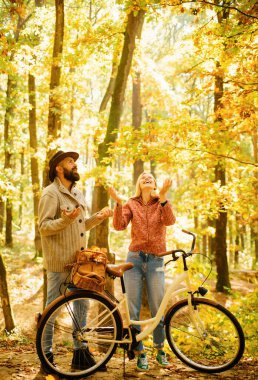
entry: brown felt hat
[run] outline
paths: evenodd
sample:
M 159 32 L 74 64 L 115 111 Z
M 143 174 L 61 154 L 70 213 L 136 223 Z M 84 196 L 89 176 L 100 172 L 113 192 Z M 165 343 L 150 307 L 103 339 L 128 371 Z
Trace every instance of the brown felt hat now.
M 49 178 L 51 182 L 53 182 L 56 175 L 55 170 L 56 167 L 58 163 L 62 161 L 64 158 L 68 157 L 72 157 L 76 162 L 77 158 L 78 160 L 79 154 L 75 152 L 65 152 L 60 150 L 50 159 L 49 164 Z

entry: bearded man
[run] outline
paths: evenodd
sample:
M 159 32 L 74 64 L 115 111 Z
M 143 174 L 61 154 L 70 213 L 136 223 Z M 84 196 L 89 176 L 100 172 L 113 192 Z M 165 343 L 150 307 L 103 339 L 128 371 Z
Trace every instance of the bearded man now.
M 52 183 L 43 190 L 39 205 L 39 230 L 41 235 L 44 263 L 44 267 L 47 272 L 47 297 L 46 306 L 59 296 L 62 285 L 66 281 L 69 274 L 65 268 L 67 264 L 74 263 L 76 252 L 86 248 L 86 231 L 94 227 L 112 215 L 112 211 L 106 208 L 88 218 L 86 216 L 86 203 L 82 194 L 76 186 L 76 182 L 80 179 L 76 164 L 79 154 L 71 151 L 69 152 L 59 151 L 49 160 L 49 178 Z M 86 367 L 88 363 L 82 363 L 81 356 L 85 356 L 85 347 L 76 347 L 75 343 L 75 350 L 72 364 L 74 368 L 80 366 Z M 54 360 L 51 347 L 46 347 L 46 353 L 52 363 Z

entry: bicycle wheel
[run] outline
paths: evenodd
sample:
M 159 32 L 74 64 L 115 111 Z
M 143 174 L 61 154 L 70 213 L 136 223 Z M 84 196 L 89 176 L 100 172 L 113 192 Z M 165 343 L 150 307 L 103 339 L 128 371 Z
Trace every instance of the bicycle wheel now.
M 116 341 L 121 339 L 122 335 L 122 324 L 120 315 L 117 310 L 114 311 L 115 306 L 106 298 L 98 294 L 81 290 L 69 293 L 65 296 L 61 296 L 50 305 L 40 321 L 36 339 L 37 352 L 43 366 L 48 372 L 54 373 L 67 378 L 76 378 L 85 377 L 97 371 L 100 367 L 105 365 L 113 355 L 117 345 Z
M 184 300 L 180 301 L 169 310 L 165 318 L 165 329 L 168 342 L 172 350 L 180 360 L 189 366 L 197 370 L 208 373 L 218 373 L 232 368 L 241 358 L 244 352 L 245 342 L 243 331 L 237 319 L 226 309 L 222 306 L 210 300 L 195 298 L 194 303 L 193 317 L 189 313 L 188 300 Z

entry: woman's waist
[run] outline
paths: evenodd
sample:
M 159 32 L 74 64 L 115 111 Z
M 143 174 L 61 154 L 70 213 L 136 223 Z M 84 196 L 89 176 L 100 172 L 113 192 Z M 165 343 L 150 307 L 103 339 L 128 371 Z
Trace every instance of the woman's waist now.
M 157 242 L 158 241 L 153 242 L 147 241 L 149 242 L 142 242 L 132 241 L 130 244 L 129 249 L 130 251 L 137 252 L 142 252 L 146 254 L 150 254 L 153 255 L 157 254 L 166 250 L 166 243 L 165 241 L 161 241 Z

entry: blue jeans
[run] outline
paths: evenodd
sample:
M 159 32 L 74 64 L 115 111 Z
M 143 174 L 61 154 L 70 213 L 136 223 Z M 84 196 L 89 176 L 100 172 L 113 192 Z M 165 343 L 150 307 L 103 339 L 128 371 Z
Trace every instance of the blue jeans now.
M 47 295 L 46 306 L 62 294 L 62 289 L 60 293 L 60 288 L 67 278 L 68 274 L 68 272 L 47 272 Z
M 63 293 L 62 284 L 66 281 L 68 276 L 68 272 L 47 272 L 47 297 L 46 306 L 48 305 Z M 74 301 L 73 304 L 73 311 L 74 315 L 73 322 L 73 330 L 75 330 L 78 325 L 82 328 L 86 326 L 87 306 L 87 301 Z M 53 335 L 54 329 L 54 320 L 47 326 L 45 336 L 46 334 L 47 340 L 45 343 L 44 352 L 51 352 L 52 350 Z M 83 346 L 83 344 L 74 339 L 74 348 L 77 349 Z M 74 324 L 74 320 L 76 321 L 77 325 Z M 68 290 L 73 290 L 72 288 Z
M 142 301 L 142 295 L 144 280 L 146 280 L 147 292 L 149 306 L 152 318 L 156 315 L 156 314 L 164 295 L 165 280 L 164 269 L 164 259 L 153 255 L 140 251 L 136 252 L 129 252 L 127 258 L 127 262 L 131 262 L 135 265 L 133 268 L 125 272 L 125 286 L 127 294 L 130 318 L 134 320 L 140 320 L 140 312 Z M 153 339 L 154 347 L 159 348 L 163 348 L 165 336 L 164 330 L 163 317 L 162 319 L 154 330 L 153 333 Z M 144 347 L 142 342 L 139 343 L 136 349 L 138 351 L 142 351 Z M 140 331 L 140 326 L 135 324 L 135 328 Z

